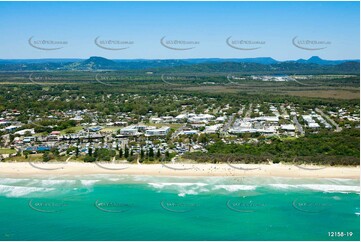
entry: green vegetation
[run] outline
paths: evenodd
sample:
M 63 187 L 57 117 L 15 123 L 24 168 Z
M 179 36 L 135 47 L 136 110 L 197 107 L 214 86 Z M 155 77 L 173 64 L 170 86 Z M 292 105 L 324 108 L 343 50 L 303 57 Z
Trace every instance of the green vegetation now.
M 247 163 L 263 163 L 271 160 L 276 163 L 281 161 L 288 162 L 304 163 L 326 165 L 358 165 L 360 156 L 360 135 L 359 130 L 352 129 L 343 131 L 338 133 L 334 132 L 321 132 L 317 134 L 312 134 L 296 139 L 288 140 L 284 140 L 276 138 L 269 144 L 265 142 L 261 142 L 257 144 L 226 144 L 220 141 L 207 147 L 209 151 L 207 155 L 196 153 L 189 153 L 184 158 L 193 159 L 200 162 L 232 162 L 237 161 Z
M 0 154 L 15 154 L 16 152 L 16 150 L 14 149 L 4 148 L 0 148 Z

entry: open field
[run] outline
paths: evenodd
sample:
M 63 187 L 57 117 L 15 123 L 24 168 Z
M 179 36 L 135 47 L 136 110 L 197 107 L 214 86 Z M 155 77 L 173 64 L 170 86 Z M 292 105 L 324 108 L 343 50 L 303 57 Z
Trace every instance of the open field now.
M 294 91 L 290 91 L 286 92 L 287 95 L 296 96 L 306 97 L 325 98 L 344 99 L 359 99 L 360 97 L 360 90 L 356 90 L 353 89 L 349 90 L 314 90 Z

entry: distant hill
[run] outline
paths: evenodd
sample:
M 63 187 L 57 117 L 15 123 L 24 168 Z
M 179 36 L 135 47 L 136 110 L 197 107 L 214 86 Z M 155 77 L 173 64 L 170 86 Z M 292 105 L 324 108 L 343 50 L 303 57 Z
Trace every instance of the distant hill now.
M 291 61 L 278 61 L 269 57 L 224 59 L 220 58 L 177 59 L 157 60 L 136 59 L 134 60 L 111 60 L 101 57 L 93 56 L 86 60 L 76 59 L 50 59 L 28 60 L 0 60 L 0 71 L 33 71 L 52 70 L 75 71 L 124 70 L 132 71 L 143 70 L 147 70 L 157 72 L 194 72 L 205 73 L 228 72 L 261 73 L 320 73 L 346 73 L 359 74 L 360 66 L 359 60 L 324 60 L 317 56 L 313 56 L 307 60 L 302 59 Z
M 311 63 L 301 63 L 293 61 L 294 62 L 281 62 L 267 65 L 263 64 L 255 63 L 237 63 L 233 62 L 217 63 L 206 63 L 196 64 L 188 66 L 180 66 L 176 68 L 159 68 L 152 71 L 156 72 L 167 73 L 165 72 L 192 73 L 233 73 L 258 74 L 359 74 L 360 70 L 360 62 L 346 62 L 341 64 L 335 65 L 322 65 Z
M 57 58 L 48 58 L 46 59 L 0 59 L 0 64 L 15 64 L 20 63 L 24 64 L 24 63 L 29 64 L 38 63 L 36 64 L 47 63 L 69 63 L 81 61 L 84 59 L 74 58 L 63 58 L 65 59 Z
M 71 63 L 64 66 L 62 69 L 69 70 L 115 70 L 119 68 L 119 64 L 117 62 L 101 57 L 91 57 L 88 59 L 83 61 Z
M 317 56 L 313 56 L 307 60 L 303 59 L 300 59 L 295 62 L 300 63 L 317 64 L 322 65 L 336 65 L 341 64 L 347 62 L 356 62 L 360 60 L 324 60 Z

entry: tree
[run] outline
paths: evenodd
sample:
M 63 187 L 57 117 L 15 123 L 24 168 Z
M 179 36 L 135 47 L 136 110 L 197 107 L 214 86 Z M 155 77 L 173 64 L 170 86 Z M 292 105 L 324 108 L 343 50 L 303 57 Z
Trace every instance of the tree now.
M 144 159 L 144 155 L 145 156 L 143 148 L 141 146 L 140 154 L 140 158 L 143 159 Z
M 129 157 L 129 150 L 127 146 L 125 146 L 125 148 L 124 157 L 127 158 Z
M 156 155 L 157 158 L 160 158 L 161 155 L 160 150 L 161 149 L 158 149 Z
M 121 148 L 119 148 L 119 157 L 122 158 L 123 156 L 123 149 Z
M 84 158 L 84 162 L 93 162 L 97 159 L 94 157 L 92 157 L 88 155 L 87 154 Z
M 79 155 L 79 149 L 77 145 L 75 152 L 77 158 Z
M 45 152 L 44 151 L 43 155 L 42 159 L 43 157 L 43 162 L 47 162 L 51 160 L 51 157 L 49 152 Z
M 91 158 L 93 154 L 93 152 L 92 148 L 89 148 L 88 150 L 88 154 Z
M 170 154 L 168 150 L 165 152 L 166 161 L 167 160 L 169 160 L 170 156 Z
M 154 157 L 154 152 L 153 148 L 150 148 L 149 151 L 149 156 L 150 158 Z

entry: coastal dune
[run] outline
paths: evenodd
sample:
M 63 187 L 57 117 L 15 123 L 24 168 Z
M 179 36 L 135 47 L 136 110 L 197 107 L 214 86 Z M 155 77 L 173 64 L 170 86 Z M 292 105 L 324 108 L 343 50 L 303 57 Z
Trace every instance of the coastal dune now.
M 66 162 L 58 163 L 2 162 L 0 165 L 0 175 L 5 176 L 18 177 L 32 175 L 81 175 L 104 174 L 135 175 L 168 176 L 237 176 L 241 177 L 245 176 L 260 177 L 282 177 L 305 178 L 329 178 L 360 179 L 360 167 L 330 167 L 297 165 L 275 164 L 192 164 L 178 163 L 174 164 L 170 163 L 164 164 L 138 164 L 94 163 Z

